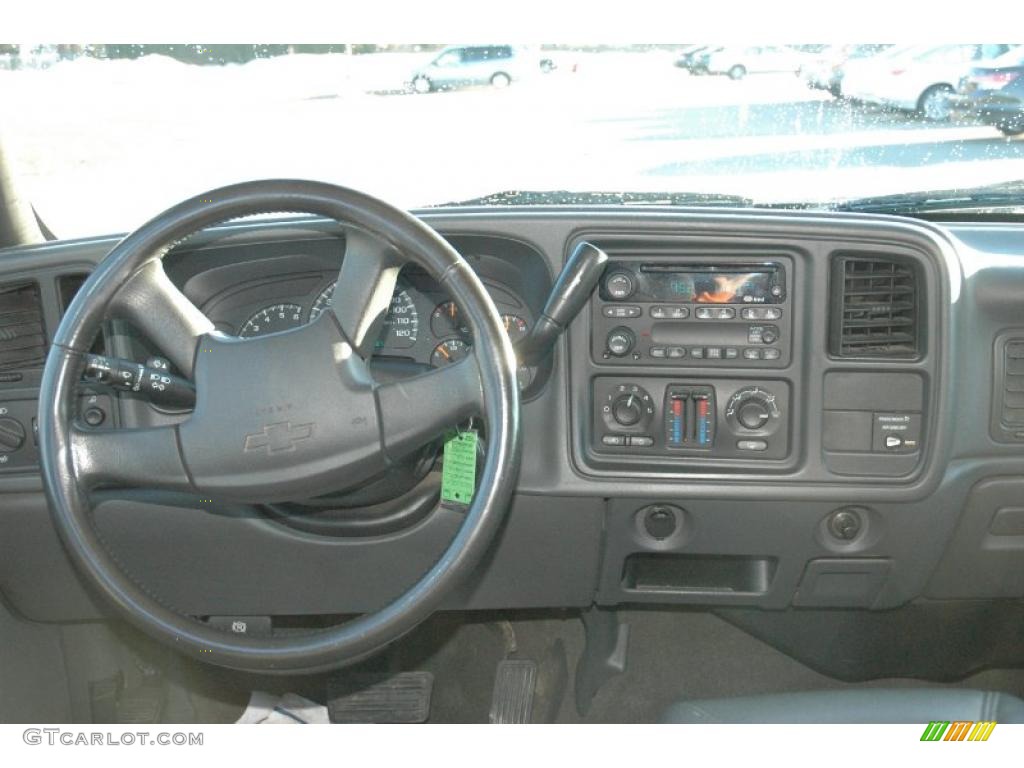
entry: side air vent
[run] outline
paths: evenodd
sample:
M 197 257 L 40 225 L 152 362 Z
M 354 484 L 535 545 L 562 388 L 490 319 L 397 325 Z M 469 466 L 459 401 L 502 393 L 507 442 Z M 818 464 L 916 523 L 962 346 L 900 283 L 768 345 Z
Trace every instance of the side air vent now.
M 47 343 L 44 328 L 39 286 L 32 280 L 0 285 L 0 370 L 24 369 L 38 367 L 44 363 Z
M 1024 330 L 1008 331 L 996 340 L 995 370 L 993 395 L 992 434 L 998 440 L 1006 442 L 1024 442 Z
M 833 355 L 846 358 L 917 358 L 919 351 L 919 299 L 917 273 L 912 264 L 897 258 L 874 256 L 838 255 L 833 258 L 832 275 L 832 313 L 830 333 L 830 349 Z

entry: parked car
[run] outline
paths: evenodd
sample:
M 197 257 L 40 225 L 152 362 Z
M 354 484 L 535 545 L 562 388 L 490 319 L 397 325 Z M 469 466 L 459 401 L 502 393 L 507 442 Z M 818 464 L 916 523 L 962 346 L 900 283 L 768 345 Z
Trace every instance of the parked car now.
M 950 97 L 950 106 L 955 114 L 980 120 L 995 127 L 1008 136 L 1024 133 L 1024 46 L 1019 46 L 982 66 L 974 67 L 960 83 L 957 93 Z
M 681 51 L 675 60 L 674 66 L 688 70 L 692 74 L 702 74 L 707 72 L 707 61 L 709 56 L 716 51 L 721 50 L 721 46 L 715 46 L 703 44 L 688 46 Z
M 787 46 L 770 46 L 732 47 L 719 49 L 707 58 L 706 71 L 711 74 L 727 74 L 732 80 L 741 79 L 749 73 L 760 73 L 783 72 L 796 73 L 812 54 L 799 51 Z
M 811 89 L 825 90 L 837 97 L 841 95 L 841 84 L 844 73 L 844 68 L 848 62 L 874 57 L 893 48 L 893 44 L 860 44 L 856 45 L 839 45 L 830 47 L 801 67 L 799 74 Z
M 956 86 L 975 62 L 989 60 L 1004 54 L 1014 46 L 1007 44 L 961 44 L 963 45 L 914 46 L 900 50 L 892 55 L 875 57 L 860 63 L 851 62 L 846 68 L 841 88 L 842 95 L 851 99 L 915 112 L 931 121 L 946 121 L 950 115 L 949 97 L 954 93 Z
M 510 45 L 461 45 L 446 47 L 427 65 L 414 71 L 407 84 L 410 89 L 418 93 L 468 86 L 485 85 L 502 88 L 543 69 L 543 60 L 532 61 L 523 48 Z
M 690 73 L 699 75 L 708 74 L 708 67 L 711 56 L 723 50 L 723 46 L 708 46 L 695 54 L 690 65 Z

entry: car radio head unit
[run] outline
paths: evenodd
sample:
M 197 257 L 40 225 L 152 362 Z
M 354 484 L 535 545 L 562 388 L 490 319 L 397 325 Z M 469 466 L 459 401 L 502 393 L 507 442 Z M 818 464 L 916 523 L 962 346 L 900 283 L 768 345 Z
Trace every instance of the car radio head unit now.
M 792 259 L 781 255 L 768 259 L 749 254 L 712 258 L 695 256 L 633 258 L 611 261 L 604 274 L 594 306 L 592 344 L 593 359 L 611 365 L 638 363 L 679 367 L 786 367 L 790 358 L 791 307 L 789 300 Z

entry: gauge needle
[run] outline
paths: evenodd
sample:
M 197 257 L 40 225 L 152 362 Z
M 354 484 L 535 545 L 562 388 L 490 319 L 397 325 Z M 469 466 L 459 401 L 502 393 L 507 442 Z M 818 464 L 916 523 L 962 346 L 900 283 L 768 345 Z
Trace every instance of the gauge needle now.
M 442 346 L 437 350 L 446 358 L 444 359 L 450 359 L 450 355 L 446 348 Z

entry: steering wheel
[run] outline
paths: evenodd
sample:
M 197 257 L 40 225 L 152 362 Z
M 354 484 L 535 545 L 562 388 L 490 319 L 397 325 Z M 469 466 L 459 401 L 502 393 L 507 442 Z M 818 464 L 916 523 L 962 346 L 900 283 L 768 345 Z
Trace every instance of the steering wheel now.
M 450 591 L 473 571 L 498 529 L 514 489 L 520 454 L 519 400 L 514 353 L 491 298 L 466 261 L 430 227 L 414 217 L 364 193 L 311 181 L 267 180 L 228 186 L 190 199 L 162 213 L 117 244 L 80 289 L 57 328 L 42 377 L 38 418 L 42 475 L 55 525 L 77 569 L 120 615 L 151 636 L 196 659 L 239 670 L 263 672 L 321 671 L 361 660 L 406 633 L 431 614 Z M 102 486 L 171 489 L 207 498 L 258 503 L 304 498 L 360 483 L 473 414 L 483 414 L 487 437 L 487 452 L 478 487 L 462 523 L 444 554 L 413 586 L 380 610 L 313 634 L 259 638 L 227 633 L 168 607 L 124 571 L 102 542 L 91 520 L 90 491 Z M 315 322 L 288 332 L 245 340 L 224 335 L 167 278 L 160 259 L 174 246 L 204 228 L 239 217 L 270 212 L 300 212 L 332 218 L 347 227 L 346 248 L 332 304 Z M 141 327 L 196 388 L 196 406 L 191 416 L 177 425 L 128 429 L 87 429 L 74 416 L 85 352 L 108 317 L 122 317 Z M 460 362 L 397 382 L 380 385 L 370 375 L 368 361 L 392 296 L 399 268 L 408 260 L 421 266 L 448 292 L 468 318 L 474 340 L 473 353 Z

